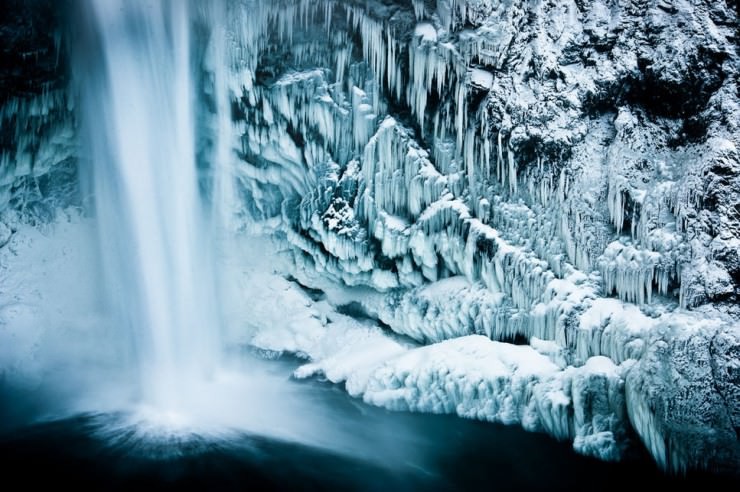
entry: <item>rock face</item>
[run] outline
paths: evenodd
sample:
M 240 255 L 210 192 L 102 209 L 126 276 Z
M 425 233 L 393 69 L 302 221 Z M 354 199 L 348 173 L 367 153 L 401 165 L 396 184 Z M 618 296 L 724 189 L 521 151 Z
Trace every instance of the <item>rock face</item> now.
M 566 367 L 582 367 L 593 357 L 606 356 L 619 366 L 629 421 L 660 465 L 676 471 L 691 467 L 733 468 L 738 458 L 736 357 L 738 334 L 738 177 L 737 16 L 730 6 L 715 2 L 543 2 L 442 0 L 422 2 L 300 2 L 259 10 L 261 18 L 234 26 L 247 53 L 232 68 L 243 163 L 238 166 L 245 205 L 239 212 L 253 226 L 263 224 L 292 247 L 302 282 L 316 286 L 335 284 L 356 287 L 356 303 L 394 330 L 425 344 L 476 333 L 502 341 L 553 341 Z M 612 457 L 614 453 L 582 446 L 581 451 Z
M 77 151 L 73 99 L 68 95 L 69 83 L 69 63 L 62 45 L 60 20 L 63 4 L 45 0 L 9 0 L 4 3 L 0 19 L 0 147 L 0 213 L 9 207 L 42 222 L 50 219 L 54 209 L 67 203 L 76 193 L 76 171 Z
M 423 344 L 443 344 L 452 338 L 478 334 L 495 341 L 526 343 L 555 364 L 546 379 L 564 385 L 553 414 L 534 427 L 574 441 L 577 450 L 610 459 L 619 458 L 633 429 L 661 466 L 676 471 L 697 467 L 736 471 L 740 458 L 740 167 L 738 17 L 736 6 L 722 0 L 529 1 L 519 0 L 288 0 L 276 3 L 245 1 L 195 9 L 194 28 L 198 35 L 199 94 L 202 100 L 201 154 L 222 156 L 211 168 L 212 198 L 227 227 L 272 235 L 294 255 L 295 276 L 307 285 L 328 290 L 340 286 L 347 298 L 394 331 Z M 475 408 L 428 404 L 424 396 L 388 405 L 512 421 L 475 398 Z M 396 387 L 401 360 L 356 392 L 385 405 L 384 383 Z M 10 151 L 4 149 L 2 167 L 6 184 L 31 174 Z M 438 374 L 434 392 L 457 391 Z M 66 153 L 41 145 L 58 163 Z M 424 375 L 405 376 L 402 388 Z M 467 349 L 455 351 L 456 360 L 463 360 Z

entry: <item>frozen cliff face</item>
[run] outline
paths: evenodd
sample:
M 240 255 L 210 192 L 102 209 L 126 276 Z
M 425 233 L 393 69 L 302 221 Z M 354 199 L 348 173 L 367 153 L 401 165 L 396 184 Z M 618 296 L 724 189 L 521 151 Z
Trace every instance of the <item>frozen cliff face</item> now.
M 701 466 L 736 471 L 740 456 L 740 199 L 737 8 L 722 0 L 531 1 L 499 0 L 234 0 L 198 3 L 192 25 L 199 107 L 199 162 L 208 172 L 203 186 L 212 196 L 213 217 L 227 230 L 269 235 L 290 257 L 289 273 L 305 285 L 325 291 L 332 306 L 349 306 L 376 321 L 373 329 L 355 326 L 347 316 L 312 312 L 279 328 L 269 322 L 252 342 L 266 349 L 298 351 L 313 359 L 300 375 L 322 372 L 368 402 L 392 408 L 442 412 L 521 425 L 572 441 L 577 451 L 617 460 L 636 434 L 661 466 L 676 471 Z M 35 192 L 43 198 L 73 181 L 76 113 L 63 76 L 53 70 L 38 76 L 52 85 L 8 92 L 1 109 L 0 208 L 22 209 Z M 312 303 L 277 291 L 268 291 L 286 302 Z M 403 343 L 382 333 L 378 324 L 406 337 Z M 12 230 L 0 221 L 0 246 Z M 54 45 L 44 34 L 33 46 Z
M 10 208 L 36 221 L 48 221 L 56 208 L 68 204 L 76 194 L 76 163 L 75 120 L 73 98 L 69 97 L 66 56 L 61 46 L 58 13 L 54 8 L 53 2 L 39 0 L 35 2 L 10 1 L 6 3 L 0 16 L 0 43 L 2 50 L 0 57 L 0 214 Z M 6 216 L 0 223 L 9 228 L 15 228 L 13 219 Z
M 232 226 L 270 233 L 293 251 L 295 276 L 304 284 L 330 291 L 340 285 L 343 298 L 395 331 L 430 347 L 428 360 L 447 339 L 477 334 L 496 341 L 527 342 L 565 374 L 592 366 L 594 358 L 605 357 L 617 368 L 609 371 L 611 415 L 635 431 L 661 465 L 674 471 L 699 466 L 734 468 L 738 458 L 738 337 L 740 186 L 738 180 L 737 13 L 723 2 L 610 1 L 578 2 L 463 1 L 356 2 L 327 0 L 286 2 L 272 6 L 233 2 L 227 8 L 227 36 L 211 36 L 212 52 L 226 55 L 212 67 L 228 66 L 229 76 L 221 77 L 232 102 L 237 161 L 230 161 L 231 195 L 241 197 L 242 206 L 230 210 Z M 450 405 L 429 403 L 427 392 L 461 392 L 440 379 L 439 386 L 414 383 L 435 378 L 424 365 L 400 359 L 361 385 L 346 383 L 370 401 L 396 408 L 443 411 L 528 425 L 529 417 L 496 411 L 492 394 Z M 587 446 L 574 424 L 536 427 L 573 441 L 582 452 L 616 458 L 629 433 L 607 426 Z M 586 384 L 588 399 L 605 398 L 606 386 Z M 578 398 L 567 392 L 561 403 L 578 414 Z M 466 360 L 467 349 L 455 348 L 454 360 Z M 403 367 L 405 384 L 392 376 Z

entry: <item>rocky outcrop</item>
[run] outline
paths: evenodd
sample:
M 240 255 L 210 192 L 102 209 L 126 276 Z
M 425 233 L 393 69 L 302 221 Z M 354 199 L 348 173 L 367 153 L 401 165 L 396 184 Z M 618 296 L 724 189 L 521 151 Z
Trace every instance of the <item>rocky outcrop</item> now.
M 736 386 L 731 368 L 739 328 L 734 307 L 740 292 L 736 271 L 738 166 L 736 12 L 718 2 L 542 2 L 441 0 L 405 2 L 293 2 L 260 10 L 261 18 L 241 30 L 241 39 L 263 39 L 246 49 L 250 54 L 231 66 L 244 163 L 237 166 L 247 207 L 242 211 L 252 226 L 266 225 L 294 248 L 305 283 L 321 285 L 327 280 L 358 289 L 357 304 L 393 329 L 426 344 L 477 332 L 495 340 L 550 340 L 562 348 L 567 366 L 581 367 L 593 356 L 606 356 L 622 367 L 630 423 L 662 466 L 678 471 L 690 467 L 732 468 L 738 456 L 737 400 L 724 396 Z M 468 283 L 450 290 L 440 281 L 453 276 Z
M 4 4 L 0 19 L 0 123 L 0 212 L 8 208 L 24 213 L 33 221 L 47 222 L 56 208 L 65 204 L 77 193 L 77 153 L 74 105 L 74 97 L 70 96 L 68 52 L 63 45 L 61 20 L 63 13 L 60 3 L 43 0 L 25 1 L 10 0 Z
M 609 426 L 531 426 L 571 440 L 581 452 L 617 459 L 634 429 L 659 464 L 674 471 L 698 467 L 736 471 L 740 461 L 738 375 L 740 337 L 740 189 L 737 9 L 726 1 L 610 0 L 580 1 L 468 0 L 286 0 L 274 3 L 247 1 L 199 7 L 193 20 L 199 97 L 201 101 L 200 156 L 211 172 L 204 182 L 226 227 L 271 235 L 292 252 L 296 276 L 305 284 L 327 290 L 338 288 L 368 315 L 421 344 L 435 344 L 474 334 L 500 342 L 526 343 L 557 366 L 548 378 L 561 382 L 611 364 L 607 380 L 564 389 L 559 408 L 589 414 L 578 421 L 609 422 Z M 63 73 L 48 62 L 54 37 L 32 35 L 42 61 L 32 70 L 6 51 L 4 61 L 33 75 L 1 80 L 16 88 L 3 103 L 0 151 L 0 207 L 33 202 L 33 186 L 69 196 L 74 175 L 49 171 L 74 169 L 76 112 Z M 363 391 L 367 395 L 397 384 L 392 366 Z M 420 410 L 450 411 L 451 406 L 391 403 Z M 499 413 L 478 415 L 486 403 L 474 399 L 476 416 L 497 420 Z M 33 80 L 56 81 L 42 91 Z M 18 27 L 27 14 L 3 22 Z M 444 374 L 434 391 L 446 391 Z M 606 386 L 610 404 L 587 404 L 603 400 Z M 27 38 L 12 38 L 10 45 L 21 46 Z

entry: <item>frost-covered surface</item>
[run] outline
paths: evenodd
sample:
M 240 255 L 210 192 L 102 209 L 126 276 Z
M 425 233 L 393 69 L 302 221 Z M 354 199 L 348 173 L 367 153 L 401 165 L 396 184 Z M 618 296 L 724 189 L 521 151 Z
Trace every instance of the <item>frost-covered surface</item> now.
M 428 346 L 384 363 L 372 377 L 330 376 L 369 401 L 395 408 L 440 411 L 528 425 L 529 412 L 515 418 L 497 406 L 498 391 L 482 383 L 500 369 L 510 387 L 535 368 L 501 361 L 501 355 L 526 349 L 485 343 L 476 334 L 494 341 L 526 341 L 557 366 L 559 375 L 613 365 L 614 383 L 596 391 L 604 400 L 625 401 L 626 412 L 605 412 L 635 430 L 661 466 L 674 470 L 700 466 L 734 469 L 739 457 L 737 379 L 739 266 L 738 167 L 736 13 L 722 2 L 550 2 L 490 1 L 341 2 L 293 2 L 251 10 L 247 24 L 241 6 L 231 6 L 240 57 L 228 59 L 231 99 L 239 101 L 235 131 L 241 138 L 236 186 L 245 201 L 233 224 L 272 234 L 294 251 L 294 273 L 304 284 L 337 294 L 335 304 L 352 304 L 398 333 Z M 626 435 L 585 441 L 541 419 L 538 428 L 572 439 L 585 452 L 614 458 Z M 332 362 L 317 362 L 310 371 L 337 371 Z M 450 367 L 425 362 L 441 356 Z M 448 379 L 446 371 L 471 376 Z M 541 386 L 560 379 L 538 378 Z
M 212 167 L 214 208 L 228 227 L 272 236 L 292 257 L 291 274 L 305 285 L 325 291 L 328 300 L 317 303 L 268 287 L 268 298 L 307 305 L 306 315 L 258 331 L 255 345 L 303 353 L 313 359 L 303 374 L 322 372 L 368 401 L 393 408 L 444 412 L 520 424 L 572 440 L 577 450 L 611 459 L 618 457 L 633 429 L 660 465 L 675 471 L 701 466 L 736 471 L 740 456 L 740 197 L 737 10 L 730 2 L 710 0 L 545 1 L 503 0 L 291 0 L 268 2 L 229 1 L 225 10 L 201 7 L 196 20 L 203 43 L 199 95 L 205 102 L 202 146 L 221 149 L 221 161 Z M 329 305 L 352 305 L 410 341 L 402 342 L 332 311 Z M 5 188 L 29 175 L 27 161 L 6 153 L 0 172 Z M 0 246 L 11 231 L 0 222 Z
M 73 209 L 55 211 L 56 220 L 39 227 L 26 224 L 7 213 L 2 216 L 13 232 L 12 237 L 0 250 L 0 394 L 7 399 L 0 409 L 0 429 L 26 423 L 40 414 L 45 417 L 70 407 L 90 409 L 88 404 L 98 402 L 100 411 L 109 410 L 107 397 L 115 393 L 123 393 L 121 365 L 130 355 L 113 323 L 102 303 L 101 280 L 96 269 L 98 254 L 95 244 L 94 222 Z
M 77 146 L 75 128 L 74 97 L 69 94 L 66 53 L 61 49 L 62 39 L 58 23 L 60 12 L 55 11 L 53 1 L 25 2 L 19 0 L 9 0 L 0 19 L 0 154 L 0 211 L 10 207 L 26 212 L 42 222 L 50 220 L 54 209 L 67 205 L 75 197 Z
M 546 342 L 535 340 L 536 348 L 493 341 L 481 335 L 467 335 L 423 346 L 388 332 L 369 319 L 357 319 L 337 312 L 327 299 L 312 299 L 299 285 L 261 267 L 252 266 L 242 272 L 246 280 L 241 291 L 247 301 L 243 306 L 256 330 L 251 342 L 255 347 L 271 352 L 291 351 L 309 360 L 294 372 L 299 379 L 321 374 L 332 382 L 343 383 L 349 393 L 369 403 L 395 410 L 406 410 L 456 414 L 462 417 L 521 425 L 528 430 L 545 431 L 561 439 L 572 440 L 577 451 L 610 460 L 619 459 L 626 443 L 626 411 L 623 373 L 633 362 L 618 366 L 604 356 L 591 357 L 580 367 L 560 365 L 538 351 L 547 352 L 551 347 Z

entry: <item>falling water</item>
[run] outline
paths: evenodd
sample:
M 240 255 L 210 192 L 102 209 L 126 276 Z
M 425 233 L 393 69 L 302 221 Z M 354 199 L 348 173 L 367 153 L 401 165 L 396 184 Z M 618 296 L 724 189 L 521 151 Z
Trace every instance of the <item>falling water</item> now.
M 236 228 L 235 219 L 238 201 L 234 187 L 234 167 L 233 163 L 234 127 L 231 117 L 231 103 L 229 89 L 229 34 L 226 27 L 230 24 L 227 3 L 216 1 L 200 6 L 205 11 L 202 16 L 210 29 L 210 38 L 204 62 L 206 70 L 212 74 L 212 88 L 215 110 L 215 114 L 211 121 L 214 144 L 210 163 L 213 177 L 212 202 L 212 219 L 222 248 L 230 246 L 226 236 Z
M 82 84 L 92 155 L 92 179 L 108 292 L 123 330 L 129 334 L 143 402 L 159 408 L 174 409 L 184 404 L 182 395 L 210 377 L 217 364 L 220 347 L 211 258 L 198 187 L 195 158 L 194 109 L 188 2 L 133 0 L 89 0 L 88 7 L 93 34 L 100 49 Z

